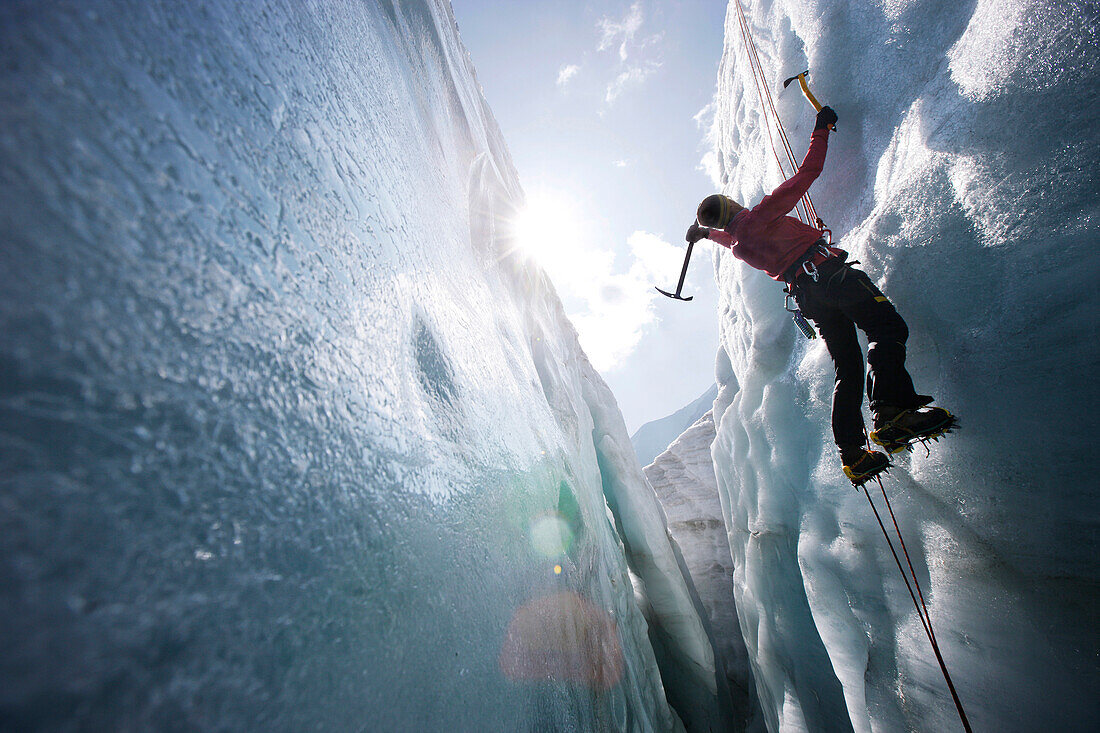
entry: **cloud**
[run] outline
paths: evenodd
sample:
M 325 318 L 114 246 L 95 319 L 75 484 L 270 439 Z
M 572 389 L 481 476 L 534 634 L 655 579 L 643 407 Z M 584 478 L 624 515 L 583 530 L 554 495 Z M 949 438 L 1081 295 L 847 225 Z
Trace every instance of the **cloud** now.
M 612 165 L 617 168 L 624 168 L 628 166 L 630 161 L 625 159 L 621 159 L 613 161 Z
M 726 182 L 723 175 L 721 161 L 717 152 L 719 133 L 717 127 L 717 101 L 712 99 L 712 101 L 699 110 L 693 118 L 697 128 L 704 133 L 704 146 L 706 150 L 695 169 L 702 172 L 709 178 L 716 188 L 723 188 Z
M 657 235 L 642 231 L 635 231 L 628 239 L 628 244 L 635 259 L 632 269 L 637 271 L 639 275 L 651 279 L 666 275 L 670 268 L 679 269 L 683 255 L 682 249 L 667 242 Z
M 593 257 L 589 264 L 600 263 L 603 267 L 597 271 L 590 271 L 589 289 L 582 293 L 572 292 L 583 297 L 583 308 L 569 315 L 577 330 L 581 344 L 594 367 L 600 371 L 608 371 L 622 364 L 637 348 L 646 330 L 657 321 L 656 303 L 661 297 L 654 288 L 676 274 L 682 265 L 683 251 L 652 233 L 637 230 L 627 239 L 633 260 L 626 271 L 615 271 L 613 257 Z M 567 285 L 555 284 L 564 290 L 573 290 Z
M 597 25 L 601 32 L 601 38 L 599 43 L 598 50 L 603 51 L 609 49 L 618 43 L 620 60 L 626 61 L 630 53 L 636 36 L 643 22 L 643 18 L 640 3 L 635 2 L 630 8 L 626 16 L 620 21 L 614 21 L 607 17 L 601 18 Z
M 716 101 L 712 101 L 699 110 L 693 117 L 697 129 L 705 131 L 709 131 L 713 127 L 717 106 Z
M 695 169 L 703 172 L 717 189 L 722 189 L 726 183 L 722 173 L 722 169 L 718 155 L 714 150 L 705 152 Z
M 619 61 L 616 76 L 608 86 L 605 96 L 605 101 L 610 104 L 628 89 L 641 86 L 645 80 L 661 67 L 661 61 L 650 56 L 661 37 L 661 34 L 645 35 L 641 33 L 644 18 L 640 2 L 634 2 L 623 18 L 616 20 L 606 17 L 601 18 L 597 24 L 600 34 L 600 38 L 597 51 L 607 51 L 617 47 Z
M 659 64 L 652 64 L 645 67 L 631 67 L 620 73 L 608 87 L 605 96 L 605 101 L 610 104 L 629 88 L 641 86 L 647 77 L 655 71 Z
M 536 188 L 529 191 L 526 204 L 513 221 L 516 248 L 537 263 L 553 283 L 577 331 L 581 343 L 594 367 L 602 371 L 613 369 L 633 353 L 645 333 L 657 320 L 656 302 L 662 299 L 653 286 L 669 287 L 675 283 L 681 269 L 684 250 L 649 232 L 635 230 L 626 240 L 628 255 L 623 256 L 621 244 L 593 234 L 598 228 L 590 218 L 585 218 L 573 192 Z
M 560 69 L 556 84 L 559 86 L 564 86 L 576 76 L 580 69 L 578 65 L 572 64 L 574 65 L 563 65 Z

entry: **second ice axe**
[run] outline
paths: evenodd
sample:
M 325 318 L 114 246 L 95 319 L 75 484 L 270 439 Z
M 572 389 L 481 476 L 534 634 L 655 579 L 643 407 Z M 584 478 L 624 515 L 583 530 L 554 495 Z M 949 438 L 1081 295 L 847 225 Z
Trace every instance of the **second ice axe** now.
M 797 79 L 804 95 L 817 112 L 821 111 L 822 106 L 810 90 L 807 83 L 806 78 L 809 74 L 809 70 L 807 70 L 787 79 L 783 83 L 783 89 L 787 88 L 789 84 Z M 836 131 L 835 125 L 828 125 L 832 131 Z
M 675 294 L 666 291 L 659 288 L 656 288 L 661 294 L 673 299 L 684 301 L 691 301 L 693 296 L 682 297 L 681 294 L 694 244 L 694 242 L 689 242 L 687 248 L 681 272 Z

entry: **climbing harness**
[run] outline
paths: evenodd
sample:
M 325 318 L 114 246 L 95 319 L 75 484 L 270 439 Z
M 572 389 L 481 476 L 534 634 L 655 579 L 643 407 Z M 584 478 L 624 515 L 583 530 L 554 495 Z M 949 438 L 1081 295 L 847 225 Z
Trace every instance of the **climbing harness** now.
M 795 301 L 796 307 L 792 309 L 789 302 L 795 298 L 789 287 L 784 290 L 785 295 L 784 306 L 785 310 L 792 314 L 792 318 L 796 326 L 806 338 L 812 340 L 816 338 L 816 333 L 813 327 L 807 320 L 797 306 L 797 301 Z
M 806 319 L 797 304 L 796 287 L 796 279 L 804 274 L 812 279 L 815 283 L 819 281 L 820 275 L 815 260 L 821 255 L 827 260 L 837 256 L 827 248 L 827 240 L 823 237 L 812 246 L 793 264 L 782 274 L 786 285 L 783 291 L 785 295 L 784 304 L 785 310 L 791 314 L 796 326 L 805 337 L 811 340 L 817 337 L 812 325 Z M 792 299 L 796 303 L 794 308 L 790 306 Z
M 826 239 L 823 237 L 815 243 L 782 273 L 781 277 L 789 286 L 801 275 L 806 273 L 814 282 L 818 282 L 819 278 L 818 265 L 829 259 L 839 256 L 829 249 L 829 245 Z M 820 263 L 814 262 L 820 257 L 822 258 Z

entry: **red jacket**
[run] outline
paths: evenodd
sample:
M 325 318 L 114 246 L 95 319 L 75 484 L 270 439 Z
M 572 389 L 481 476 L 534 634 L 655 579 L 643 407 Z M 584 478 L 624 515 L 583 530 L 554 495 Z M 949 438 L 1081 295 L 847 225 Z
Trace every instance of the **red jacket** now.
M 775 279 L 782 280 L 782 274 L 822 237 L 821 230 L 803 223 L 795 217 L 787 216 L 822 171 L 827 151 L 828 128 L 814 130 L 806 156 L 795 174 L 780 185 L 751 210 L 746 209 L 738 212 L 725 230 L 711 228 L 708 238 L 730 249 L 734 255 L 754 268 L 762 270 Z

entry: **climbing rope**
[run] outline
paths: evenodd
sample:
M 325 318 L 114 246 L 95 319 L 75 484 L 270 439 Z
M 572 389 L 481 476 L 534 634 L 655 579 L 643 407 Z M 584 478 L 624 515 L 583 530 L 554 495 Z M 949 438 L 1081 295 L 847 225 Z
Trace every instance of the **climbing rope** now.
M 878 510 L 864 482 L 861 487 L 869 502 L 905 583 L 948 687 L 966 733 L 973 733 L 960 699 L 954 686 L 934 633 L 929 612 L 901 532 L 880 476 L 875 477 L 891 517 L 894 528 L 909 569 L 909 574 L 905 572 L 893 543 Z
M 767 135 L 781 176 L 786 179 L 797 170 L 797 162 L 776 107 L 742 4 L 741 0 L 736 0 L 737 16 L 755 86 L 764 116 Z M 908 590 L 926 635 L 929 640 L 956 707 L 966 733 L 972 730 L 943 658 L 932 626 L 929 612 L 914 568 L 888 497 L 880 477 L 875 476 L 890 516 L 909 571 L 905 570 L 877 507 L 871 497 L 865 482 L 861 487 L 869 502 Z M 795 210 L 803 223 L 818 226 L 823 231 L 827 231 L 807 192 L 801 199 L 802 211 Z M 776 137 L 780 141 L 790 168 L 790 175 L 786 171 L 776 144 Z M 774 136 L 772 131 L 773 124 L 777 132 Z
M 739 24 L 743 39 L 750 68 L 753 74 L 754 82 L 765 120 L 765 128 L 780 174 L 784 180 L 797 170 L 796 158 L 775 105 L 773 96 L 761 63 L 756 45 L 740 0 L 736 4 Z M 824 230 L 824 223 L 818 215 L 808 193 L 801 198 L 802 211 L 795 210 L 800 220 L 807 224 L 815 225 Z M 781 160 L 772 131 L 773 124 L 790 167 L 790 174 L 788 174 Z

